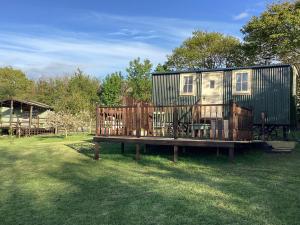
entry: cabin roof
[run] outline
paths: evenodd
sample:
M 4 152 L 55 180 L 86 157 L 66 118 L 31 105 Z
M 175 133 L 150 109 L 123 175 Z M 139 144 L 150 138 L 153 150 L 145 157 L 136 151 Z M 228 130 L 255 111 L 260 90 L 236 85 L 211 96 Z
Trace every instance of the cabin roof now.
M 30 100 L 25 100 L 15 99 L 3 99 L 5 100 L 0 100 L 0 104 L 5 106 L 9 106 L 10 108 L 10 101 L 13 100 L 15 102 L 21 103 L 24 104 L 31 106 L 35 106 L 41 108 L 48 109 L 52 109 L 54 108 L 46 104 Z
M 165 75 L 172 74 L 189 73 L 198 73 L 205 72 L 222 71 L 238 70 L 245 69 L 253 69 L 266 68 L 283 67 L 289 67 L 292 65 L 288 64 L 272 64 L 270 65 L 260 65 L 241 67 L 235 67 L 223 68 L 207 69 L 203 69 L 185 70 L 178 71 L 162 72 L 155 72 L 151 74 L 154 75 Z

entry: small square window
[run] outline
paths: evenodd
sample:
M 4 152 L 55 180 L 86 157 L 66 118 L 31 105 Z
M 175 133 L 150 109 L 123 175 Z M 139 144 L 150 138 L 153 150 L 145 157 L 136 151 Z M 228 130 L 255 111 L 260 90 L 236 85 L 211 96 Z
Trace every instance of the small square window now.
M 214 80 L 210 80 L 210 88 L 213 89 L 215 88 L 215 81 Z

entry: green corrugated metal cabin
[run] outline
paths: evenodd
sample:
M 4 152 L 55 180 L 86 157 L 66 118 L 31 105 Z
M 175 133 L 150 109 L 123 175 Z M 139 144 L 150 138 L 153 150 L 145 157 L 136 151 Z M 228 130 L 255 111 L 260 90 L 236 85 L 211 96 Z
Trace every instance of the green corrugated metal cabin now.
M 201 104 L 227 104 L 232 100 L 242 106 L 254 109 L 254 125 L 261 124 L 261 113 L 265 112 L 267 116 L 266 124 L 278 126 L 292 126 L 296 124 L 296 106 L 295 102 L 296 90 L 296 78 L 297 74 L 296 70 L 292 65 L 271 65 L 233 68 L 225 68 L 206 70 L 183 71 L 162 73 L 152 73 L 152 100 L 154 105 L 191 105 L 197 102 Z

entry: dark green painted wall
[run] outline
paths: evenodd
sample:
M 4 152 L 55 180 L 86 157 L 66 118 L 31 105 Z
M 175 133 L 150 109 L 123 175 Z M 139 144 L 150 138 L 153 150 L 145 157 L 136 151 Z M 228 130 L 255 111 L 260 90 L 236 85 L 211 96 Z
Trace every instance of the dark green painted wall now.
M 223 102 L 228 104 L 231 99 L 236 101 L 240 105 L 254 109 L 254 123 L 260 124 L 261 112 L 267 112 L 267 123 L 277 125 L 292 125 L 294 121 L 295 106 L 292 94 L 292 70 L 290 66 L 286 65 L 281 66 L 259 67 L 250 67 L 246 69 L 252 69 L 252 76 L 251 95 L 232 95 L 232 73 L 233 69 L 226 69 L 222 71 L 224 76 L 223 83 L 224 90 L 223 95 Z M 180 73 L 153 74 L 152 78 L 153 90 L 153 103 L 156 105 L 185 105 L 194 104 L 197 100 L 201 98 L 201 75 L 202 71 L 196 71 L 197 75 L 197 96 L 179 96 Z

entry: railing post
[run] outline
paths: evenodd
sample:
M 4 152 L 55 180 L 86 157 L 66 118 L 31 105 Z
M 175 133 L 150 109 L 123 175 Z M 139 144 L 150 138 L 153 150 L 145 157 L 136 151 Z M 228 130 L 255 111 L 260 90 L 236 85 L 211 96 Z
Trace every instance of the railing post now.
M 174 139 L 177 139 L 178 137 L 178 121 L 179 123 L 178 118 L 178 108 L 176 107 L 174 107 L 173 116 L 173 129 Z
M 136 135 L 139 139 L 141 136 L 141 107 L 140 103 L 137 103 L 136 108 Z
M 235 141 L 236 141 L 237 137 L 236 132 L 236 105 L 234 101 L 232 100 L 231 99 L 229 106 L 230 107 L 229 112 L 229 128 L 230 128 L 229 132 L 230 136 L 229 135 L 230 140 Z
M 100 113 L 100 109 L 98 105 L 96 108 L 96 136 L 100 136 L 100 125 L 99 121 Z

